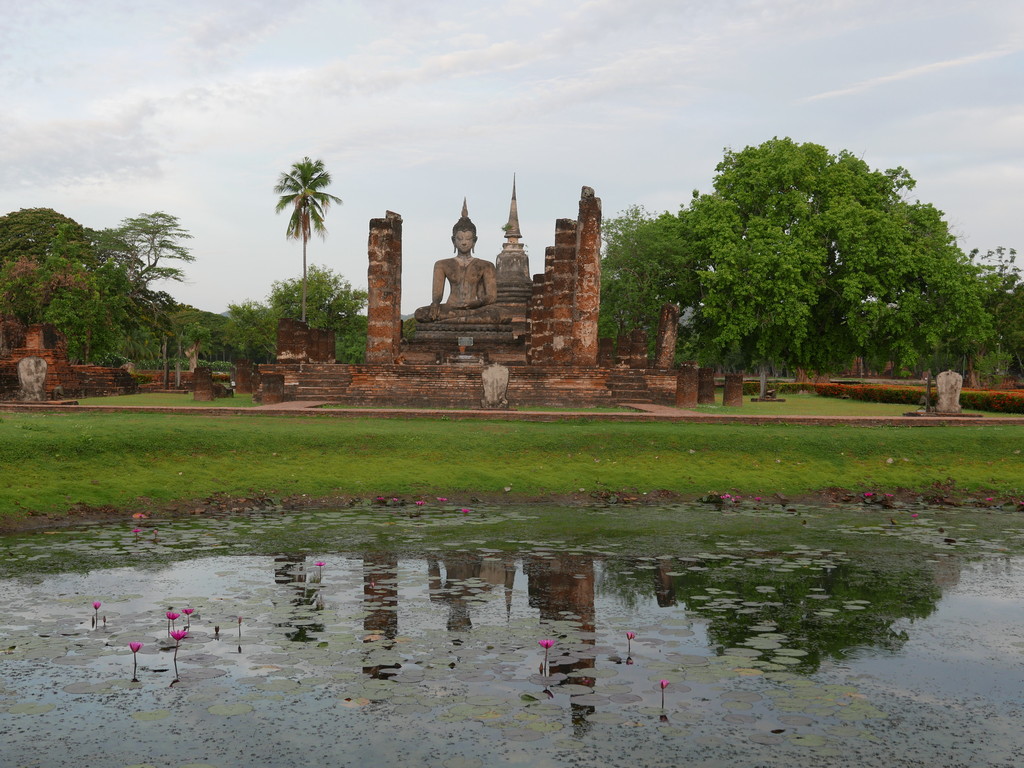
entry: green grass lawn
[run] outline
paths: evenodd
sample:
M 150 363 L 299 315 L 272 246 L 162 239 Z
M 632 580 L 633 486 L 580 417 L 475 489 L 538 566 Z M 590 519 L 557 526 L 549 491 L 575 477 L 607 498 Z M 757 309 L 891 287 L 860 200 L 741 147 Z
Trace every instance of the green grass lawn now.
M 717 492 L 796 495 L 836 486 L 860 491 L 905 488 L 926 492 L 937 484 L 986 495 L 1015 496 L 1024 494 L 1024 434 L 1017 426 L 971 424 L 964 426 L 916 428 L 831 426 L 572 422 L 553 423 L 371 419 L 323 419 L 252 414 L 214 417 L 126 412 L 98 413 L 67 411 L 60 413 L 0 413 L 0 516 L 68 509 L 77 503 L 132 508 L 140 498 L 163 500 L 202 498 L 213 494 L 290 496 L 456 494 L 489 493 L 515 497 L 602 491 L 646 493 L 663 489 L 682 494 Z

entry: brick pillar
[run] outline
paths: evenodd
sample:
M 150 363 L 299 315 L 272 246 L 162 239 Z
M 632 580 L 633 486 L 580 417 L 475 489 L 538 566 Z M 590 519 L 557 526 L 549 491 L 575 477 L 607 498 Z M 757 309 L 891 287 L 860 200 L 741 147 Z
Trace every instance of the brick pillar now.
M 707 404 L 715 404 L 714 368 L 702 367 L 698 369 L 698 404 L 704 405 Z
M 629 368 L 644 369 L 648 367 L 648 341 L 647 332 L 643 329 L 635 329 L 630 333 L 629 340 Z
M 235 388 L 235 392 L 239 394 L 251 394 L 253 391 L 253 367 L 251 361 L 244 359 L 238 359 L 235 364 L 234 376 Z
M 548 297 L 548 280 L 546 274 L 538 274 L 533 276 L 528 322 L 529 332 L 527 355 L 527 363 L 532 364 L 543 364 L 549 362 L 547 356 L 550 351 L 549 331 L 550 319 L 546 305 Z M 553 248 L 548 248 L 548 252 L 553 252 Z
M 600 304 L 600 261 L 602 212 L 600 198 L 595 197 L 593 188 L 583 186 L 581 192 L 577 224 L 575 249 L 576 253 L 575 277 L 573 289 L 574 298 L 573 329 L 573 363 L 578 366 L 596 366 L 598 362 L 599 343 L 598 338 L 598 323 Z
M 743 379 L 744 375 L 741 371 L 740 373 L 725 373 L 725 380 L 723 402 L 723 406 L 739 407 L 743 405 Z
M 550 283 L 551 339 L 551 363 L 559 365 L 570 365 L 573 361 L 574 299 L 575 289 L 577 222 L 571 219 L 560 219 L 556 221 L 555 242 Z
M 399 355 L 402 332 L 401 307 L 402 241 L 402 217 L 396 213 L 387 210 L 385 218 L 370 219 L 368 248 L 368 327 L 365 360 L 367 364 L 393 364 Z
M 680 364 L 679 373 L 677 377 L 676 398 L 676 406 L 683 408 L 694 408 L 698 403 L 698 364 L 694 361 L 685 361 Z
M 202 367 L 198 367 L 194 369 L 192 376 L 193 390 L 193 400 L 205 402 L 214 400 L 212 373 L 209 368 Z
M 282 318 L 278 320 L 277 337 L 277 345 L 276 358 L 278 363 L 301 363 L 307 361 L 308 324 L 299 320 L 290 318 Z
M 678 325 L 680 310 L 678 306 L 670 303 L 665 303 L 661 308 L 656 346 L 654 367 L 660 369 L 670 369 L 674 367 L 675 351 L 678 333 Z
M 598 364 L 603 367 L 611 367 L 615 365 L 616 347 L 615 340 L 610 338 L 600 338 L 599 343 Z

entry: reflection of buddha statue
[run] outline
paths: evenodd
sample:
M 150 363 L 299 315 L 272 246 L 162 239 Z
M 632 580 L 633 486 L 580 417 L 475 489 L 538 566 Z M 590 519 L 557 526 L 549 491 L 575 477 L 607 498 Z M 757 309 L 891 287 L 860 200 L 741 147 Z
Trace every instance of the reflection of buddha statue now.
M 448 323 L 499 323 L 506 319 L 502 308 L 493 306 L 497 298 L 496 268 L 492 263 L 473 257 L 472 252 L 477 240 L 476 227 L 468 217 L 467 207 L 464 200 L 462 215 L 453 228 L 452 240 L 457 256 L 437 261 L 434 266 L 431 305 L 416 309 L 415 316 L 418 323 L 441 321 Z M 447 301 L 441 303 L 446 282 L 450 285 L 450 290 Z

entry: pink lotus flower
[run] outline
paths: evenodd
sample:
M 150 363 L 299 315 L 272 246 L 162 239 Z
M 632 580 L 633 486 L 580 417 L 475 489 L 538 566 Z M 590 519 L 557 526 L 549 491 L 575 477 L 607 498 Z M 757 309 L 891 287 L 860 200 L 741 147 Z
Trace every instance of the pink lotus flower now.
M 464 514 L 469 514 L 471 510 L 467 508 L 462 508 L 461 511 Z
M 317 561 L 313 564 L 318 567 L 322 567 L 326 565 L 326 561 Z
M 180 618 L 180 614 L 169 610 L 166 614 L 167 620 L 173 621 Z
M 668 687 L 670 681 L 662 679 L 659 683 L 661 689 L 663 690 Z
M 177 629 L 173 630 L 169 633 L 172 638 L 179 642 L 189 635 L 189 630 L 185 629 Z
M 756 497 L 754 497 L 754 501 L 760 502 L 762 499 L 762 497 L 758 496 Z
M 100 601 L 94 601 L 92 605 L 94 609 L 98 611 L 102 604 Z
M 446 502 L 448 501 L 447 497 L 437 497 L 437 501 L 440 502 Z
M 665 690 L 669 684 L 669 680 L 662 679 L 659 683 L 661 690 L 661 708 L 664 709 Z
M 637 634 L 633 631 L 627 631 L 625 634 L 627 638 L 627 656 L 631 656 L 631 642 L 633 638 L 634 640 Z
M 422 506 L 426 503 L 422 500 L 418 500 L 414 503 L 418 506 Z
M 636 635 L 636 633 L 632 631 L 627 631 L 626 634 L 627 639 L 630 640 L 635 639 Z
M 538 644 L 547 651 L 554 645 L 555 641 L 551 639 L 543 639 L 538 641 Z
M 133 641 L 129 643 L 129 647 L 133 654 L 133 677 L 131 682 L 138 682 L 137 675 L 137 653 L 143 646 L 142 642 Z

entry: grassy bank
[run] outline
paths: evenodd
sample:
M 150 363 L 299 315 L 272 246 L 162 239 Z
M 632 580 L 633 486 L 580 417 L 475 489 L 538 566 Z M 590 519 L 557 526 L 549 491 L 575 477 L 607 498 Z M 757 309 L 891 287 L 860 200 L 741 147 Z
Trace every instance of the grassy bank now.
M 963 492 L 999 496 L 1024 495 L 1024 433 L 1010 426 L 895 428 L 779 425 L 765 426 L 680 424 L 535 423 L 317 419 L 255 416 L 219 417 L 80 413 L 3 414 L 0 421 L 0 516 L 16 516 L 31 511 L 60 512 L 80 503 L 131 509 L 155 501 L 208 497 L 213 494 L 287 496 L 504 494 L 531 496 L 601 491 L 651 492 L 662 489 L 682 494 L 722 493 L 799 495 L 831 487 L 880 492 L 904 487 L 924 492 L 952 483 Z

